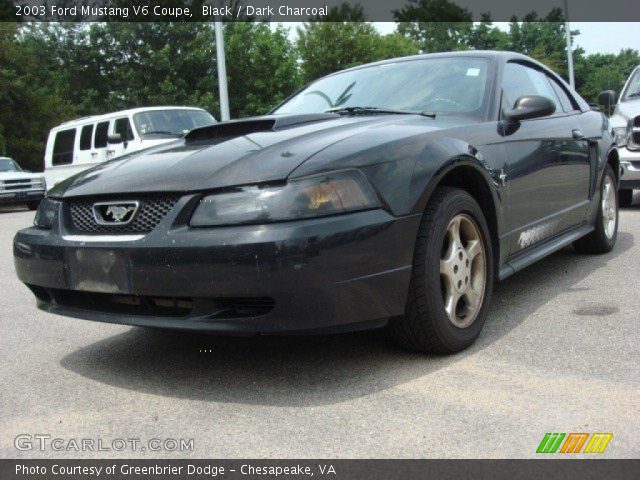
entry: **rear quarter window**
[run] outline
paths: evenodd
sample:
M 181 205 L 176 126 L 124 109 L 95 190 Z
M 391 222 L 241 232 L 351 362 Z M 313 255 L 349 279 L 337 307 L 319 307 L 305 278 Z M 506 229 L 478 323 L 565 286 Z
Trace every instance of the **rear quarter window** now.
M 578 106 L 576 101 L 572 99 L 562 86 L 551 77 L 547 77 L 553 89 L 558 97 L 563 108 L 565 112 L 570 112 L 574 111 L 579 110 L 579 106 Z

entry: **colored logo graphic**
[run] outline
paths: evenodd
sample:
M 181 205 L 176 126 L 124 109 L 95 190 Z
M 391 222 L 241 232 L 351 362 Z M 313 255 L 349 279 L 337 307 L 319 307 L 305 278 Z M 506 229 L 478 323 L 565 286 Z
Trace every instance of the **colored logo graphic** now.
M 568 435 L 564 433 L 546 433 L 538 447 L 535 453 L 551 454 L 560 453 L 564 454 L 591 453 L 596 453 L 603 454 L 613 436 L 613 433 L 569 433 Z

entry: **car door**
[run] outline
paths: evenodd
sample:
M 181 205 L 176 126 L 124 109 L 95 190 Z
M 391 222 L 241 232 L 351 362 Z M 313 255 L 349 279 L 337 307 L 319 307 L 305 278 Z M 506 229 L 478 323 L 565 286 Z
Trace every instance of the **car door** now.
M 502 108 L 511 108 L 519 97 L 525 95 L 541 95 L 553 100 L 556 105 L 556 112 L 550 116 L 513 122 L 502 121 L 507 158 L 506 181 L 510 199 L 509 217 L 510 253 L 515 254 L 542 242 L 580 223 L 588 204 L 590 171 L 588 143 L 582 136 L 576 116 L 565 112 L 546 74 L 535 65 L 517 62 L 508 62 L 505 66 L 502 85 Z

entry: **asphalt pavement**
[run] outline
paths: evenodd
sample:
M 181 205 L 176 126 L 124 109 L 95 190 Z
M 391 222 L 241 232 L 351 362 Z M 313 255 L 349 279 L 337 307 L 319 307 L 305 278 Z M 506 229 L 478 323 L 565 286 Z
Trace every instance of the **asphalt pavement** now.
M 546 432 L 608 432 L 614 435 L 601 458 L 639 458 L 640 452 L 640 200 L 636 194 L 636 206 L 622 211 L 617 247 L 609 255 L 581 256 L 568 247 L 497 285 L 489 318 L 476 345 L 454 356 L 429 356 L 402 351 L 378 331 L 318 337 L 264 337 L 234 338 L 164 332 L 64 318 L 37 310 L 32 294 L 15 277 L 11 243 L 15 231 L 32 223 L 33 212 L 17 208 L 3 208 L 0 218 L 0 458 L 188 457 L 193 458 L 417 458 L 440 457 L 534 458 L 536 449 Z M 82 439 L 94 441 L 94 450 L 77 451 Z M 184 441 L 182 452 L 170 440 Z M 35 435 L 44 435 L 45 451 Z

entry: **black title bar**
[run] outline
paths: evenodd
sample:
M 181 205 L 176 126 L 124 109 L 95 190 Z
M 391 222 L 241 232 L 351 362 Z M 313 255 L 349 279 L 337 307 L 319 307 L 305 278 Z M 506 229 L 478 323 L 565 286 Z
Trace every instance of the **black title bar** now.
M 488 18 L 494 21 L 510 21 L 514 17 L 520 20 L 539 20 L 565 18 L 562 0 L 514 1 L 510 0 L 284 0 L 47 0 L 0 0 L 0 21 L 86 21 L 155 22 L 178 21 L 272 21 L 283 22 L 314 21 L 340 21 L 350 19 L 369 21 L 409 21 L 438 22 L 477 21 Z M 569 21 L 628 22 L 640 21 L 640 2 L 629 0 L 567 0 Z M 344 3 L 350 7 L 345 10 Z
M 458 480 L 470 478 L 498 480 L 505 479 L 585 479 L 590 478 L 627 480 L 640 478 L 640 460 L 594 460 L 590 459 L 570 460 L 545 459 L 531 460 L 300 460 L 167 460 L 49 460 L 11 460 L 0 460 L 0 478 L 4 480 L 22 479 L 27 480 L 37 479 L 84 480 L 93 479 L 116 480 L 206 480 L 221 479 L 230 480 L 279 479 L 350 480 L 354 479 L 381 480 L 417 480 L 421 479 Z

